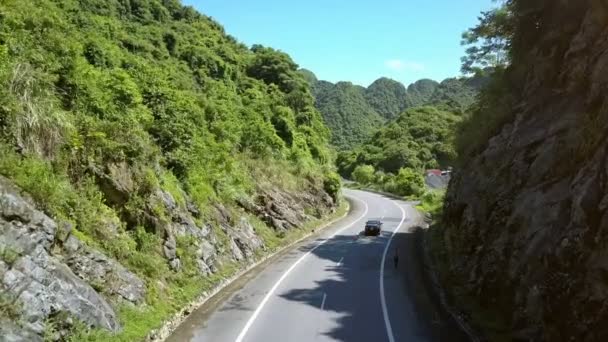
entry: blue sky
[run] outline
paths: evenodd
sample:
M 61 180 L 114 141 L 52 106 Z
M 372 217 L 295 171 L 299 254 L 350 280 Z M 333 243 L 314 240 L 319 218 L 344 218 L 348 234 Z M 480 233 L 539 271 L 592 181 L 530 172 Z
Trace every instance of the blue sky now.
M 493 7 L 492 0 L 314 0 L 299 1 L 279 0 L 184 0 L 183 4 L 192 5 L 203 13 L 214 18 L 223 25 L 228 33 L 247 45 L 262 44 L 287 52 L 300 66 L 311 70 L 321 79 L 334 82 L 347 81 L 366 86 L 382 75 L 408 84 L 423 77 L 438 80 L 459 75 L 460 58 L 464 53 L 464 48 L 460 46 L 460 36 L 462 32 L 476 23 L 479 12 Z

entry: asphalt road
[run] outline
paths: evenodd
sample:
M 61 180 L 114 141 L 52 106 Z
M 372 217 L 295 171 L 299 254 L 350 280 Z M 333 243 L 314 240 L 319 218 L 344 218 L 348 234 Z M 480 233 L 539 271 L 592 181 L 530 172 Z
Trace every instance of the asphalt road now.
M 205 306 L 193 313 L 167 340 L 172 342 L 191 341 L 229 342 L 318 341 L 467 341 L 466 337 L 440 308 L 427 282 L 420 261 L 419 235 L 421 231 L 414 228 L 420 223 L 421 216 L 410 204 L 363 191 L 345 190 L 351 201 L 351 211 L 347 217 L 324 230 L 319 235 L 304 242 L 249 273 L 219 294 Z M 367 219 L 380 219 L 384 222 L 382 234 L 376 237 L 365 237 L 360 234 Z M 400 264 L 395 268 L 392 257 L 398 252 Z

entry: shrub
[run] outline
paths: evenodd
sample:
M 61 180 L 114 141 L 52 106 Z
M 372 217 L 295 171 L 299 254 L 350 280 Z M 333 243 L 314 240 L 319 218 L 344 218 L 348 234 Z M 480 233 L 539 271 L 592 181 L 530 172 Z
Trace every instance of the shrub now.
M 443 203 L 445 194 L 445 190 L 434 190 L 426 192 L 421 198 L 419 203 L 418 209 L 423 210 L 422 211 L 430 213 L 434 216 L 439 217 L 441 211 L 443 207 Z
M 374 180 L 374 167 L 370 165 L 360 165 L 355 168 L 352 174 L 353 180 L 361 184 L 371 184 Z
M 421 195 L 424 190 L 424 179 L 422 175 L 418 172 L 412 169 L 407 168 L 403 168 L 399 170 L 399 173 L 395 176 L 393 185 L 394 189 L 392 189 L 396 194 L 404 196 L 416 196 Z
M 336 201 L 338 200 L 341 186 L 341 180 L 339 176 L 339 175 L 334 172 L 332 172 L 325 175 L 323 186 L 325 191 Z

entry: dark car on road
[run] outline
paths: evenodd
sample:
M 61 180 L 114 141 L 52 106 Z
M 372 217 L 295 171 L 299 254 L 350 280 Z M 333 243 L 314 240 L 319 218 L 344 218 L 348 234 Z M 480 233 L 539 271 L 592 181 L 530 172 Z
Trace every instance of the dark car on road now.
M 381 231 L 382 227 L 382 222 L 378 220 L 370 220 L 366 222 L 364 232 L 365 235 L 379 235 Z

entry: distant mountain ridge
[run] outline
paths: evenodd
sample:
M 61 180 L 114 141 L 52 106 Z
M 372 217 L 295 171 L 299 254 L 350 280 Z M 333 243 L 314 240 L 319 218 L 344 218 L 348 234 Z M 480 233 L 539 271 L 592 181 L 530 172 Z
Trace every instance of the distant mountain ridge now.
M 300 68 L 300 72 L 310 84 L 317 109 L 321 112 L 326 125 L 331 131 L 331 143 L 340 150 L 349 149 L 362 143 L 384 124 L 394 119 L 409 108 L 424 106 L 433 106 L 461 114 L 473 103 L 477 94 L 487 81 L 484 76 L 449 78 L 441 82 L 428 79 L 421 79 L 411 84 L 406 88 L 401 82 L 385 77 L 379 78 L 366 88 L 347 82 L 332 83 L 327 81 L 319 80 L 313 72 Z

